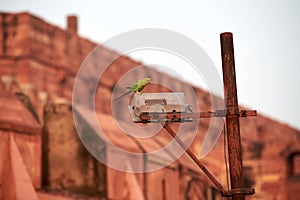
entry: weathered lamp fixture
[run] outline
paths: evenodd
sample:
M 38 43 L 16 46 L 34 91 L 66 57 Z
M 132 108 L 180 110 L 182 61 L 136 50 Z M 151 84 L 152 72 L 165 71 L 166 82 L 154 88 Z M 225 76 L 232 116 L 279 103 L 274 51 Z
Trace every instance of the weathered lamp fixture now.
M 138 123 L 147 123 L 160 122 L 160 119 L 166 122 L 188 122 L 192 121 L 192 117 L 184 117 L 183 113 L 184 114 L 188 114 L 192 113 L 191 106 L 185 102 L 184 93 L 180 92 L 174 93 L 144 93 L 140 95 L 135 93 L 129 106 L 130 115 L 131 115 L 133 122 Z

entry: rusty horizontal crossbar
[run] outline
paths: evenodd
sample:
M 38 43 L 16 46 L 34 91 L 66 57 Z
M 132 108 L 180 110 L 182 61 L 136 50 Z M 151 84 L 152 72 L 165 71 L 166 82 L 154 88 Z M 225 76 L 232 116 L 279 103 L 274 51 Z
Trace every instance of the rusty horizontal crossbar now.
M 166 113 L 142 113 L 140 116 L 141 120 L 143 121 L 147 121 L 152 119 L 165 118 L 170 120 L 175 119 L 187 119 L 192 118 L 190 119 L 197 118 L 203 118 L 222 117 L 226 117 L 227 113 L 227 111 L 225 110 L 215 110 L 217 111 L 213 111 L 194 113 L 180 113 L 176 112 Z M 256 110 L 241 110 L 240 109 L 239 114 L 240 117 L 257 116 L 257 114 Z
M 222 195 L 225 196 L 231 196 L 235 194 L 241 194 L 250 195 L 255 194 L 255 189 L 251 188 L 250 189 L 246 188 L 238 188 L 234 189 L 222 191 Z

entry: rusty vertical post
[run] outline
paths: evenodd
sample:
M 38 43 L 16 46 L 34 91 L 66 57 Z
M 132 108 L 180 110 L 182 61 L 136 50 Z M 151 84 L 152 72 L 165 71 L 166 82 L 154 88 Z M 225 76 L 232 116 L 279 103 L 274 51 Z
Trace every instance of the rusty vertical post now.
M 225 32 L 220 35 L 221 43 L 222 65 L 223 73 L 224 91 L 225 107 L 227 112 L 226 117 L 226 125 L 228 144 L 229 163 L 230 169 L 230 174 L 231 188 L 232 190 L 240 188 L 244 188 L 242 169 L 242 153 L 240 136 L 239 113 L 239 109 L 238 104 L 236 83 L 235 68 L 234 55 L 233 40 L 232 33 Z M 232 197 L 233 200 L 245 200 L 245 194 L 233 194 Z

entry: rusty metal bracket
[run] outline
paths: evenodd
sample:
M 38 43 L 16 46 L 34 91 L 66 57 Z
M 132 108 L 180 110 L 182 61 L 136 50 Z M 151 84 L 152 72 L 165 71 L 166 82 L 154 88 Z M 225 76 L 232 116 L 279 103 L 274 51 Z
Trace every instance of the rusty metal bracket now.
M 168 124 L 168 122 L 165 122 L 161 119 L 159 119 L 160 123 L 177 142 L 185 151 L 188 155 L 194 162 L 206 175 L 214 184 L 222 194 L 226 193 L 222 186 L 219 182 L 210 172 L 205 166 L 203 162 L 198 159 L 194 154 L 184 143 L 176 134 L 171 128 Z
M 168 122 L 164 122 L 160 117 L 160 120 L 159 120 L 162 125 L 169 133 L 178 143 L 186 152 L 188 155 L 195 163 L 206 175 L 214 184 L 219 190 L 221 192 L 222 196 L 231 196 L 237 194 L 253 195 L 255 193 L 255 189 L 239 188 L 229 190 L 225 190 L 216 178 L 212 175 L 201 161 L 194 155 L 190 149 L 186 146 L 185 145 L 171 128 L 168 124 Z
M 234 189 L 222 191 L 222 195 L 225 196 L 231 196 L 235 194 L 240 194 L 251 195 L 255 194 L 255 189 L 251 188 L 250 189 L 248 188 L 238 188 Z

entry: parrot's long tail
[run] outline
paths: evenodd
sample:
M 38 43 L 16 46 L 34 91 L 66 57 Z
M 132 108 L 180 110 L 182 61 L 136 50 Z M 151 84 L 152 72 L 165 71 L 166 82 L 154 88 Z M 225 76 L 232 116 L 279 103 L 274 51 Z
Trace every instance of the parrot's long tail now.
M 112 100 L 113 102 L 127 95 L 133 91 L 127 91 L 127 92 L 120 96 Z

